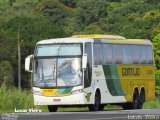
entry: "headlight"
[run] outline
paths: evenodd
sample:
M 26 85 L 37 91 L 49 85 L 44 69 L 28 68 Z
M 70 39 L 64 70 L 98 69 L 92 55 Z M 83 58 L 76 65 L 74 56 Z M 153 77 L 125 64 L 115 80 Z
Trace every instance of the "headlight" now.
M 33 94 L 36 95 L 38 95 L 43 96 L 43 95 L 41 91 L 37 91 L 33 90 Z
M 78 90 L 73 90 L 71 93 L 71 95 L 76 94 L 82 93 L 83 91 L 83 89 L 76 89 Z

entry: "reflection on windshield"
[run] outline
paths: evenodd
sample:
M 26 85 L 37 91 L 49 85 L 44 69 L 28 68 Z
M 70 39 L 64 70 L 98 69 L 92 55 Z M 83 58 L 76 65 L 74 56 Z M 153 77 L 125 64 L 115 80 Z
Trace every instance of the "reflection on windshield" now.
M 35 61 L 35 65 L 34 70 L 35 68 L 34 76 L 34 80 L 35 86 L 46 87 L 64 86 L 73 86 L 80 85 L 82 81 L 81 63 L 81 58 L 56 58 L 52 59 L 36 59 Z
M 58 65 L 57 80 L 57 86 L 73 86 L 81 84 L 82 74 L 80 70 L 81 66 L 80 68 L 81 62 L 79 58 L 61 58 L 59 59 L 58 60 Z

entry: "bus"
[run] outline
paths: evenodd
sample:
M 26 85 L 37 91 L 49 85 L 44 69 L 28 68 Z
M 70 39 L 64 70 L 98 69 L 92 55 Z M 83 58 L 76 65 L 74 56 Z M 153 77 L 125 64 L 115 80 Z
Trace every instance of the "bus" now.
M 145 101 L 149 101 L 155 99 L 155 72 L 153 52 L 151 43 L 149 40 L 137 39 L 127 39 L 121 36 L 107 35 L 83 35 L 79 36 L 75 36 L 68 38 L 62 38 L 43 40 L 38 42 L 35 48 L 34 55 L 30 55 L 26 58 L 25 63 L 25 70 L 32 73 L 33 87 L 34 105 L 47 105 L 50 112 L 56 112 L 59 106 L 88 106 L 90 111 L 96 111 L 103 110 L 105 105 L 109 104 L 113 104 L 120 105 L 125 109 L 141 109 Z

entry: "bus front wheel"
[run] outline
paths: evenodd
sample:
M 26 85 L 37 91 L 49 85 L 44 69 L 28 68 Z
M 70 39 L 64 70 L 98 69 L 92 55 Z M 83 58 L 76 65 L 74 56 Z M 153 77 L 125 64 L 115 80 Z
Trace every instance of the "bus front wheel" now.
M 48 111 L 51 112 L 56 112 L 58 108 L 58 106 L 50 105 L 48 105 Z
M 93 105 L 89 105 L 88 107 L 90 111 L 96 111 L 103 110 L 104 106 L 102 105 L 101 104 L 101 97 L 99 92 L 96 92 L 95 96 L 95 100 Z

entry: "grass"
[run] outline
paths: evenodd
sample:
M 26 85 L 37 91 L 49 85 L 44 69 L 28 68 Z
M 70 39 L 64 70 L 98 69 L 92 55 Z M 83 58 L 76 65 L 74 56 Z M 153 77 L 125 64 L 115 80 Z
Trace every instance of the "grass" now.
M 7 89 L 6 87 L 2 85 L 0 88 L 0 113 L 11 113 L 15 112 L 15 108 L 20 109 L 26 109 L 33 108 L 37 108 L 42 110 L 42 112 L 48 112 L 47 106 L 34 106 L 33 103 L 33 95 L 31 90 L 23 90 L 19 91 L 17 88 Z M 144 108 L 160 108 L 160 98 L 156 98 L 154 101 L 146 102 L 145 101 Z M 59 112 L 74 111 L 88 111 L 88 109 L 87 107 L 83 107 L 77 108 L 79 107 L 73 108 L 65 108 L 59 107 L 58 110 Z M 107 105 L 104 110 L 110 110 L 119 109 L 123 109 L 119 106 L 113 105 Z
M 160 108 L 160 97 L 156 97 L 156 99 L 152 101 L 146 102 L 144 103 L 143 108 Z
M 31 108 L 35 107 L 33 105 L 33 101 L 32 92 L 30 91 L 24 90 L 20 91 L 17 89 L 16 88 L 8 89 L 4 86 L 2 85 L 0 89 L 0 113 L 5 112 L 14 112 L 16 107 L 18 109 L 22 108 L 25 109 Z

